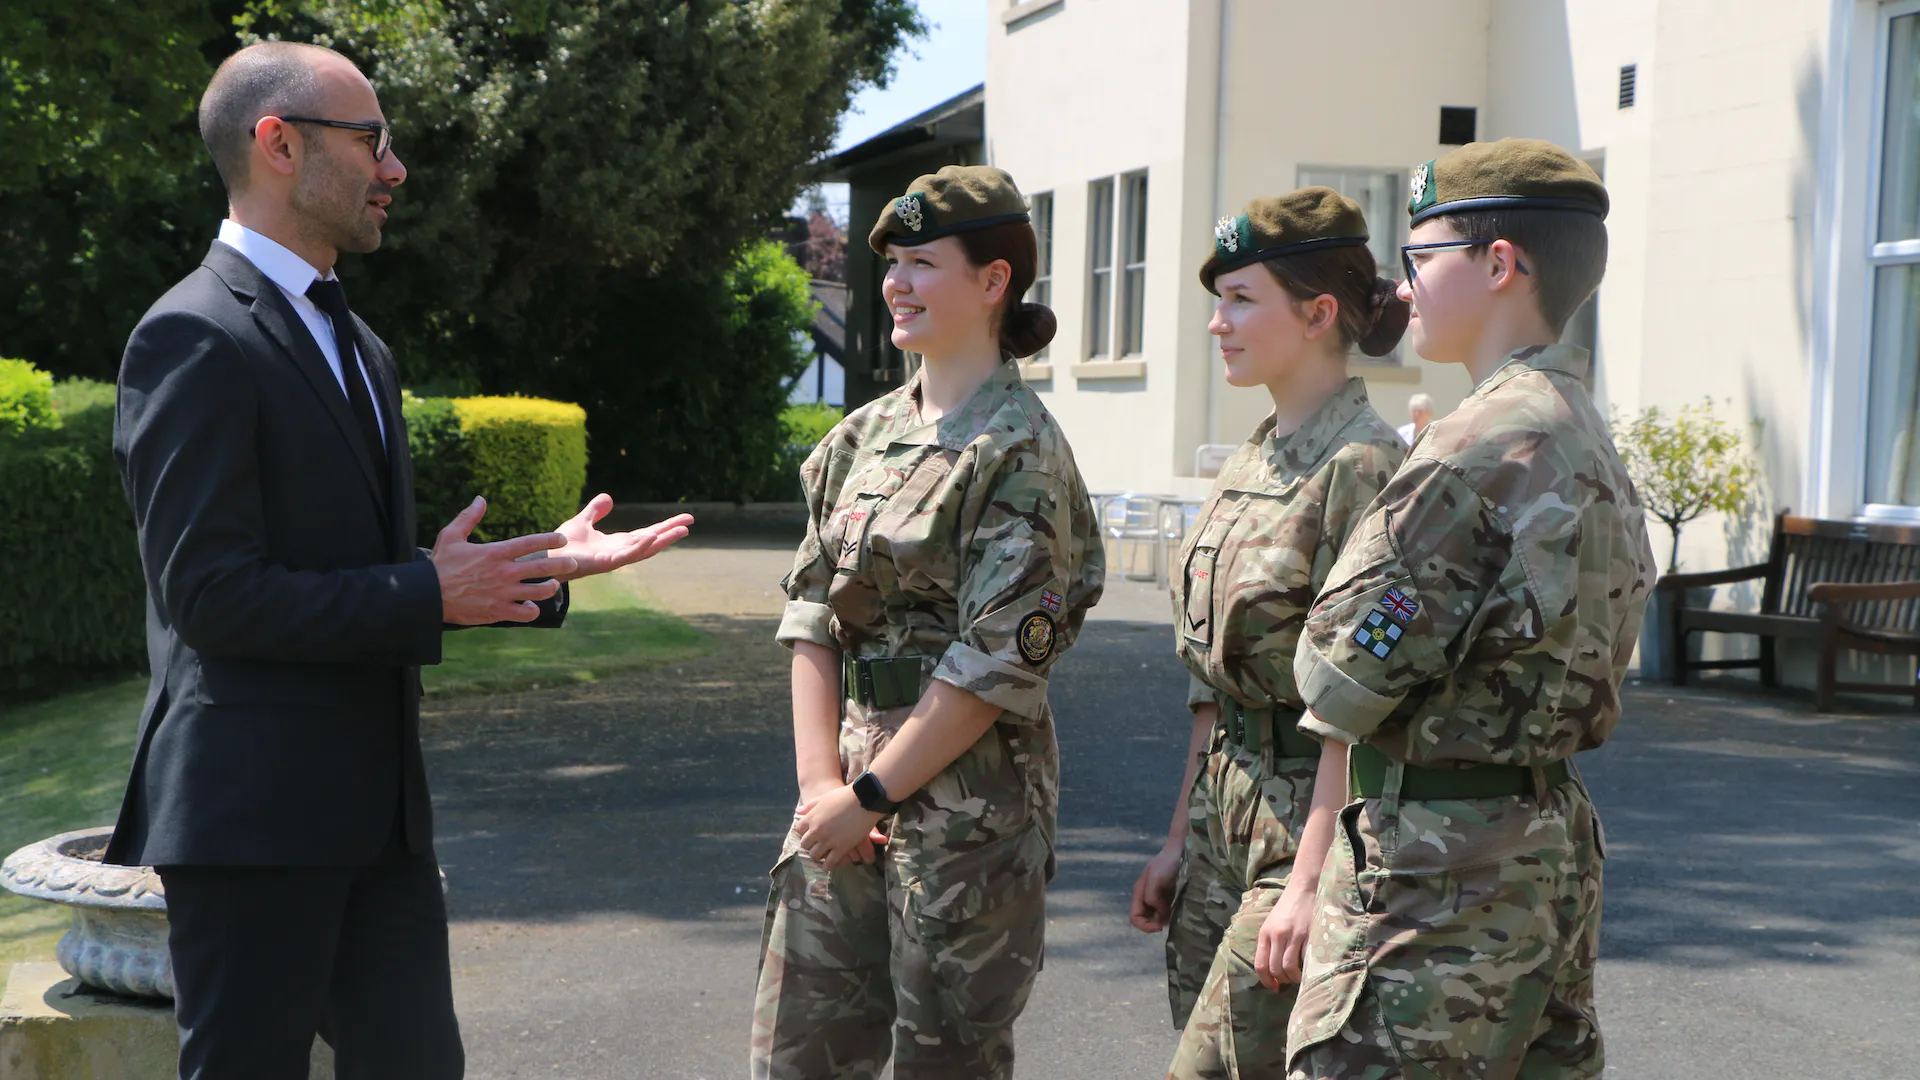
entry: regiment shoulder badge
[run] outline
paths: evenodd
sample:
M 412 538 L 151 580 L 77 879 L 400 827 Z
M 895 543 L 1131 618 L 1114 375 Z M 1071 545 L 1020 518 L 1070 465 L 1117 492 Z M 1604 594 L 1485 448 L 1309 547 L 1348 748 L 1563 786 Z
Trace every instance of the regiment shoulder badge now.
M 1353 636 L 1353 641 L 1378 659 L 1385 660 L 1406 633 L 1400 625 L 1392 621 L 1379 609 L 1369 612 Z
M 923 229 L 924 217 L 921 202 L 917 195 L 906 195 L 896 201 L 896 210 L 901 220 L 909 230 L 917 233 Z
M 1400 623 L 1404 625 L 1410 622 L 1418 612 L 1418 603 L 1411 595 L 1396 585 L 1388 589 L 1380 602 L 1381 609 Z
M 1024 617 L 1018 626 L 1017 643 L 1020 654 L 1028 663 L 1037 665 L 1045 661 L 1052 653 L 1055 643 L 1055 624 L 1046 612 L 1035 611 Z
M 1040 605 L 1050 613 L 1057 614 L 1062 610 L 1064 602 L 1063 597 L 1058 593 L 1048 590 L 1043 590 L 1040 597 Z

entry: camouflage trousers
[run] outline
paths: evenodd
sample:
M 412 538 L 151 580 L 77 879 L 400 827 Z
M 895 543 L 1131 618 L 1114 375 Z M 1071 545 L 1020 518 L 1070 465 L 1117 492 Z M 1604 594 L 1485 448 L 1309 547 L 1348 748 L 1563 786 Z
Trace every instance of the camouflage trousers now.
M 1374 798 L 1344 808 L 1318 894 L 1318 909 L 1289 1035 L 1289 1080 L 1495 1080 L 1600 1077 L 1605 1059 L 1593 1001 L 1593 973 L 1598 950 L 1604 836 L 1587 794 L 1576 778 L 1546 793 L 1546 797 L 1410 801 Z
M 1169 987 L 1181 1041 L 1168 1075 L 1179 1080 L 1273 1076 L 1284 1062 L 1286 1022 L 1292 1003 L 1291 987 L 1276 993 L 1259 984 L 1251 969 L 1260 925 L 1283 890 L 1311 799 L 1317 759 L 1277 757 L 1272 747 L 1256 752 L 1217 735 L 1190 798 L 1188 846 L 1168 939 Z
M 903 805 L 886 827 L 892 839 L 876 863 L 826 871 L 799 851 L 792 831 L 772 872 L 751 1041 L 751 1075 L 757 1080 L 875 1080 L 890 1059 L 895 1080 L 999 1080 L 1013 1076 L 1012 1025 L 1023 1010 L 1043 960 L 1046 884 L 1052 869 L 1051 844 L 1021 788 L 1016 750 L 996 728 Z M 848 724 L 841 735 L 843 770 L 857 776 L 890 733 Z

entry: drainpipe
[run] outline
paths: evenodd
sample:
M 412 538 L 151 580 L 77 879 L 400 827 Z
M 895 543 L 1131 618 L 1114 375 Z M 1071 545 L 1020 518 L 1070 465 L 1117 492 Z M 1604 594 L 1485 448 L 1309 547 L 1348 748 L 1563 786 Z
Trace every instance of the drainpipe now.
M 1214 157 L 1214 218 L 1226 213 L 1228 130 L 1229 66 L 1233 0 L 1219 0 L 1220 10 L 1217 68 L 1215 152 Z M 1206 365 L 1203 400 L 1206 413 L 1206 442 L 1218 445 L 1220 421 L 1216 405 L 1216 383 L 1219 376 L 1213 367 L 1211 341 L 1209 337 L 1209 346 L 1202 353 Z

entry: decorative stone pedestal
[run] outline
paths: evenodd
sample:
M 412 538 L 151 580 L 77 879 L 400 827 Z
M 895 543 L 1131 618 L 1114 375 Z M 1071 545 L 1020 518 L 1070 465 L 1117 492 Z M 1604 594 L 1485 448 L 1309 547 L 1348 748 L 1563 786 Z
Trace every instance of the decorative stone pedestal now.
M 177 1035 L 169 1003 L 141 1000 L 87 989 L 54 962 L 14 964 L 0 999 L 0 1080 L 173 1080 L 177 1075 Z M 333 1080 L 332 1051 L 316 1039 L 310 1071 L 311 1080 Z

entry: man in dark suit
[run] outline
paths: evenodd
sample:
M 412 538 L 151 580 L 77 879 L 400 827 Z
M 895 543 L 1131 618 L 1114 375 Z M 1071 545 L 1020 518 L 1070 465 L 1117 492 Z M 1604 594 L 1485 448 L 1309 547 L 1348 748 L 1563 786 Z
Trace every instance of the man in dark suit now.
M 107 861 L 157 865 L 168 894 L 182 1080 L 303 1078 L 316 1031 L 333 1045 L 340 1077 L 459 1078 L 464 1061 L 451 993 L 446 916 L 432 843 L 429 796 L 418 734 L 419 666 L 440 662 L 443 627 L 560 623 L 569 579 L 639 561 L 687 534 L 685 515 L 633 533 L 606 535 L 594 528 L 611 504 L 604 494 L 556 532 L 483 545 L 467 540 L 486 508 L 479 498 L 441 531 L 431 553 L 416 549 L 412 478 L 395 364 L 384 344 L 352 314 L 332 267 L 339 252 L 376 250 L 393 192 L 406 179 L 371 84 L 347 59 L 315 46 L 267 43 L 238 52 L 220 67 L 201 102 L 200 128 L 228 190 L 232 210 L 203 264 L 154 305 L 133 333 L 123 357 L 114 448 L 137 523 L 148 592 L 148 646 L 153 675 L 126 795 Z

